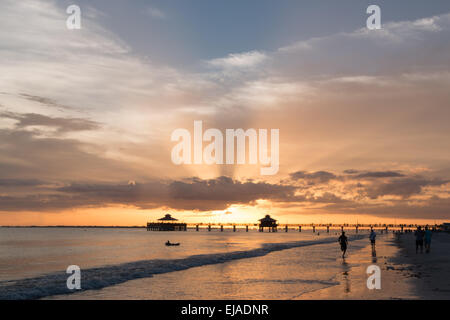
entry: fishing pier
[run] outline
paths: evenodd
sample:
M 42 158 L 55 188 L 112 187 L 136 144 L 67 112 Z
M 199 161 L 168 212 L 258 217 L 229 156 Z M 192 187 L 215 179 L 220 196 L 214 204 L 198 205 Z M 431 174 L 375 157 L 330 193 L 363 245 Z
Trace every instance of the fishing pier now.
M 418 225 L 412 224 L 325 224 L 321 223 L 317 224 L 312 223 L 306 224 L 281 224 L 275 219 L 267 215 L 261 219 L 259 219 L 259 223 L 183 223 L 174 218 L 169 214 L 167 214 L 156 222 L 151 222 L 147 223 L 147 231 L 187 231 L 188 229 L 197 231 L 205 230 L 209 232 L 216 231 L 222 232 L 226 231 L 239 232 L 248 232 L 252 230 L 256 230 L 260 232 L 268 231 L 269 233 L 282 231 L 283 232 L 310 232 L 319 234 L 322 233 L 336 233 L 344 231 L 352 231 L 356 232 L 374 230 L 381 233 L 392 231 L 405 232 L 410 232 L 416 229 Z M 439 226 L 431 226 L 433 229 Z

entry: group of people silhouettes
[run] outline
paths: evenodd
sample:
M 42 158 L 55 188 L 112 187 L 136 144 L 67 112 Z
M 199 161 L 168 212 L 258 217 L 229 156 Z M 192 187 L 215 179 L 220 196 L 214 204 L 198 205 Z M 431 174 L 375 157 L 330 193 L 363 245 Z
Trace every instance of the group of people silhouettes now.
M 425 246 L 425 252 L 429 254 L 431 247 L 431 242 L 432 232 L 427 225 L 424 231 L 420 225 L 415 232 L 416 248 L 416 253 L 422 253 Z M 341 248 L 342 254 L 342 258 L 344 258 L 347 250 L 348 243 L 348 239 L 343 230 L 342 233 L 338 239 Z M 371 244 L 372 248 L 372 252 L 376 251 L 375 250 L 376 237 L 376 233 L 372 228 L 369 237 Z
M 426 253 L 429 253 L 431 248 L 431 243 L 432 231 L 426 226 L 424 231 L 420 226 L 419 226 L 415 232 L 416 248 L 416 254 L 419 253 L 419 249 L 420 249 L 420 253 L 423 253 L 424 245 Z
M 342 233 L 340 237 L 339 236 L 338 241 L 340 245 L 342 253 L 342 258 L 345 258 L 345 256 L 347 249 L 348 243 L 348 239 L 343 230 Z M 372 228 L 369 237 L 371 243 L 372 249 L 373 252 L 375 250 L 376 234 L 374 230 Z

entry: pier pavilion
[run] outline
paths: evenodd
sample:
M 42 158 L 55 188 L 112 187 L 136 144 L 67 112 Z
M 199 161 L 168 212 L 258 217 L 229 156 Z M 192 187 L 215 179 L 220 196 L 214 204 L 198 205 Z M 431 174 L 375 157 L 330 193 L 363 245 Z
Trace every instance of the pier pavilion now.
M 269 229 L 269 232 L 277 232 L 277 227 L 278 225 L 276 220 L 270 217 L 270 215 L 267 215 L 263 218 L 258 220 L 260 221 L 259 228 L 259 232 L 263 232 L 266 227 Z
M 174 218 L 169 214 L 166 214 L 165 216 L 159 219 L 158 218 L 158 222 L 151 222 L 147 223 L 147 231 L 186 231 L 187 229 L 187 224 L 178 222 L 177 223 L 178 219 Z

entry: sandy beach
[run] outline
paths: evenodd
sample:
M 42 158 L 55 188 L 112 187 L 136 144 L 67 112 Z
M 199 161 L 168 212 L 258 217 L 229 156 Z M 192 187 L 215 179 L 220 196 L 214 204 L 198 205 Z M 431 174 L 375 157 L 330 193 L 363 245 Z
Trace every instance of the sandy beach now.
M 432 240 L 430 253 L 420 253 L 416 254 L 414 234 L 405 234 L 400 236 L 396 242 L 401 248 L 399 257 L 395 259 L 398 264 L 407 263 L 412 267 L 408 269 L 396 269 L 404 276 L 413 279 L 417 291 L 417 295 L 422 299 L 450 299 L 450 234 L 446 233 L 434 233 Z
M 416 254 L 414 233 L 396 235 L 390 234 L 377 239 L 376 256 L 372 256 L 372 251 L 370 245 L 355 253 L 350 253 L 343 263 L 343 271 L 337 277 L 339 285 L 311 292 L 300 296 L 299 299 L 361 299 L 366 300 L 377 299 L 450 299 L 450 255 L 450 235 L 445 233 L 433 234 L 431 253 Z M 381 290 L 368 290 L 366 284 L 366 267 L 371 264 L 378 265 L 381 269 Z

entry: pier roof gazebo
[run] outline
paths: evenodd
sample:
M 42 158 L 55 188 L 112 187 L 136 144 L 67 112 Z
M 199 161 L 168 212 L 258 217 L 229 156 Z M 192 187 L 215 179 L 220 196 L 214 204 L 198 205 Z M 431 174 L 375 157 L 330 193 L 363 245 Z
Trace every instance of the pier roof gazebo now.
M 174 218 L 169 214 L 167 214 L 163 217 L 158 219 L 158 221 L 178 221 L 178 219 Z
M 259 227 L 259 231 L 262 232 L 263 232 L 265 227 L 269 228 L 269 231 L 276 232 L 277 230 L 277 225 L 278 227 L 277 220 L 276 220 L 270 217 L 270 215 L 267 215 L 263 218 L 258 220 L 260 221 Z
M 187 223 L 183 223 L 175 222 L 179 220 L 175 218 L 170 215 L 171 214 L 167 214 L 163 217 L 158 219 L 158 222 L 151 222 L 147 223 L 147 231 L 186 231 L 187 229 Z

